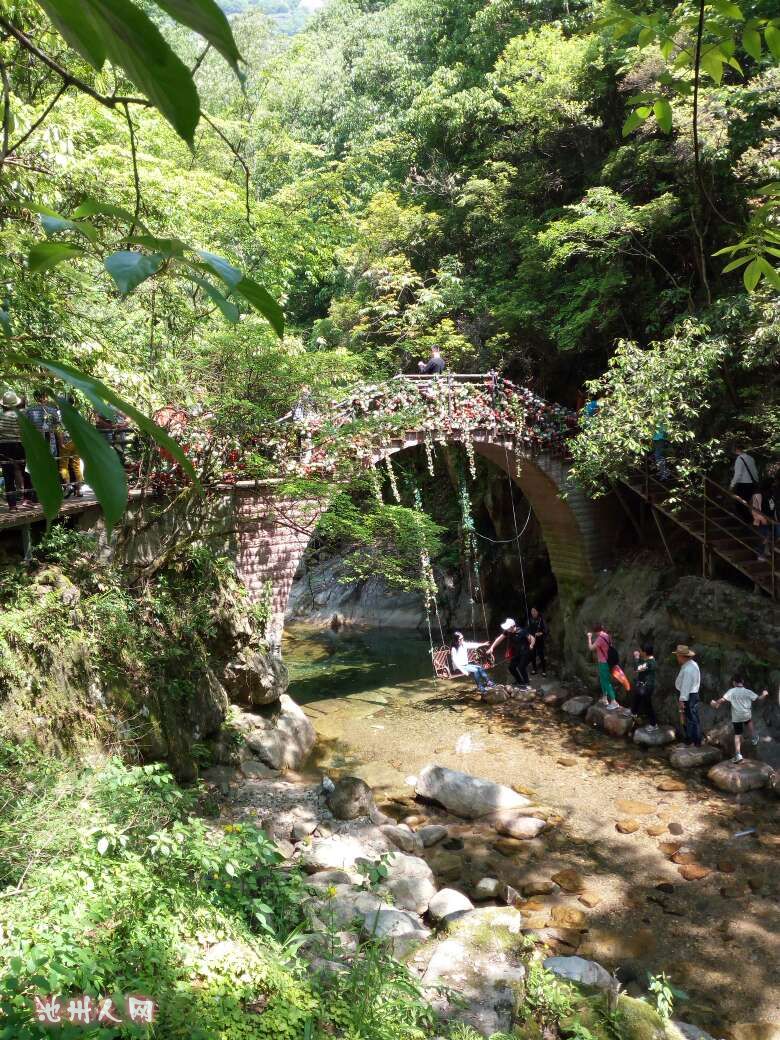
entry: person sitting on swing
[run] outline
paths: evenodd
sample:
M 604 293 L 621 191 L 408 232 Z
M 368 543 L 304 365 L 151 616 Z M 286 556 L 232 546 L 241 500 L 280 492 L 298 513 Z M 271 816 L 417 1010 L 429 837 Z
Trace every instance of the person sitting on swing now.
M 456 631 L 451 649 L 451 658 L 454 669 L 464 675 L 471 675 L 480 693 L 484 694 L 485 690 L 495 685 L 491 680 L 483 667 L 468 660 L 469 650 L 487 646 L 487 642 L 467 642 L 461 631 Z
M 497 647 L 502 641 L 507 640 L 511 653 L 511 659 L 509 663 L 509 670 L 522 690 L 532 690 L 528 676 L 528 667 L 532 650 L 535 643 L 535 638 L 527 629 L 519 627 L 514 619 L 508 618 L 501 624 L 502 634 L 495 639 L 488 650 L 488 656 L 492 655 Z

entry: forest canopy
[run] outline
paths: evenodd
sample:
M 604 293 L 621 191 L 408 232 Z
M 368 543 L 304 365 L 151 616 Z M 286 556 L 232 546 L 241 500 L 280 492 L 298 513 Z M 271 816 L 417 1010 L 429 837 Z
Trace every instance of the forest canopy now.
M 780 21 L 766 0 L 657 8 L 549 0 L 520 7 L 511 0 L 332 0 L 294 37 L 279 31 L 274 15 L 296 4 L 227 4 L 230 38 L 171 20 L 169 4 L 146 5 L 167 47 L 192 78 L 199 106 L 190 132 L 189 114 L 154 100 L 136 67 L 110 59 L 99 71 L 47 20 L 57 5 L 24 0 L 7 8 L 0 21 L 5 116 L 0 194 L 4 330 L 12 350 L 72 366 L 118 388 L 144 412 L 168 403 L 207 408 L 237 434 L 284 413 L 305 383 L 321 398 L 355 381 L 407 370 L 436 343 L 455 370 L 496 369 L 568 405 L 589 379 L 593 395 L 615 402 L 609 427 L 594 423 L 575 453 L 582 477 L 593 480 L 641 454 L 659 422 L 681 444 L 706 434 L 705 466 L 735 434 L 768 451 L 777 448 L 778 161 Z M 101 104 L 94 99 L 140 92 L 155 104 Z M 110 248 L 125 244 L 125 268 L 103 264 Z M 695 384 L 699 408 L 681 407 L 679 388 Z M 20 390 L 48 378 L 23 365 Z

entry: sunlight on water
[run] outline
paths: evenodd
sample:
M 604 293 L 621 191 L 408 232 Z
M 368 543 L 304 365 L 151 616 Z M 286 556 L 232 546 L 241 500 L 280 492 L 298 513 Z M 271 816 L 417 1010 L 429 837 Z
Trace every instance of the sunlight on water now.
M 305 625 L 290 625 L 285 631 L 283 654 L 290 676 L 290 695 L 300 704 L 358 694 L 372 694 L 375 700 L 384 691 L 391 696 L 399 693 L 399 688 L 416 688 L 417 684 L 429 682 L 433 679 L 428 641 L 414 631 L 388 629 L 343 629 L 339 632 Z

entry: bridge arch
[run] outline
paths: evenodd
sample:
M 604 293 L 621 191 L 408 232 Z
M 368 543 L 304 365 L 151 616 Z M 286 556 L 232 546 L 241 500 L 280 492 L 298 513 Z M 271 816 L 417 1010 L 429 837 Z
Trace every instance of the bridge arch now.
M 550 452 L 531 453 L 490 429 L 475 429 L 469 435 L 475 451 L 507 473 L 523 493 L 538 520 L 548 551 L 551 567 L 557 583 L 564 616 L 573 611 L 594 583 L 596 574 L 610 563 L 614 536 L 608 500 L 591 500 L 570 478 L 571 464 L 566 460 Z M 269 614 L 268 637 L 272 647 L 280 647 L 289 596 L 296 571 L 319 520 L 330 504 L 326 499 L 276 500 L 271 485 L 254 485 L 236 488 L 237 540 L 237 569 L 253 600 L 267 599 Z M 390 456 L 425 443 L 428 436 L 424 431 L 414 431 L 377 448 L 371 461 L 374 466 Z M 462 437 L 455 436 L 439 443 L 462 443 Z

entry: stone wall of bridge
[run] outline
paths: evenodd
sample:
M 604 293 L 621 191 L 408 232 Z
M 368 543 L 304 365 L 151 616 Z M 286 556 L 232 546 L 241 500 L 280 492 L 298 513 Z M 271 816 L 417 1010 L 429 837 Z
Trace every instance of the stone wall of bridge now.
M 565 460 L 548 454 L 529 457 L 515 453 L 513 444 L 495 439 L 489 431 L 473 431 L 474 450 L 510 474 L 530 504 L 540 524 L 545 539 L 565 616 L 571 616 L 594 583 L 596 574 L 611 563 L 614 538 L 613 507 L 609 500 L 593 501 L 569 480 L 570 464 Z M 237 528 L 236 558 L 239 573 L 255 601 L 268 600 L 270 617 L 268 633 L 270 643 L 279 647 L 290 590 L 304 551 L 327 504 L 327 500 L 286 500 L 275 497 L 272 485 L 238 488 L 234 491 Z M 377 450 L 374 465 L 393 454 L 423 444 L 424 433 L 411 433 Z

